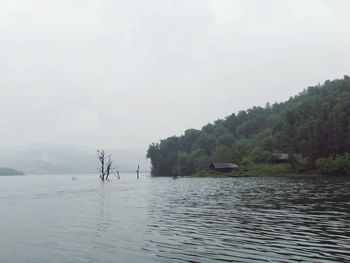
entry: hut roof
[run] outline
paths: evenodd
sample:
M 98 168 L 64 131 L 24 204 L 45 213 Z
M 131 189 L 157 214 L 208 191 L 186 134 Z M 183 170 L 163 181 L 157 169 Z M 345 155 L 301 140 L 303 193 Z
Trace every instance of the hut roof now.
M 212 163 L 212 167 L 214 167 L 216 169 L 233 169 L 238 168 L 238 165 L 237 164 L 229 163 Z
M 274 157 L 279 160 L 288 160 L 290 159 L 290 155 L 286 153 L 277 153 L 272 155 L 274 156 Z

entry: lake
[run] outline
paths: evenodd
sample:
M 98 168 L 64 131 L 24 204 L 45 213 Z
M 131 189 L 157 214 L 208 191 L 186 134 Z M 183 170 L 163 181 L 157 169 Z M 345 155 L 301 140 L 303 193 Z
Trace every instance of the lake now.
M 121 174 L 121 179 L 102 183 L 98 180 L 97 175 L 75 175 L 76 180 L 72 180 L 72 175 L 34 175 L 6 177 L 0 177 L 0 254 L 1 262 L 61 262 L 257 262 L 350 262 L 350 178 L 338 177 L 297 178 L 275 177 L 234 178 L 153 178 L 143 175 L 139 181 L 135 175 Z

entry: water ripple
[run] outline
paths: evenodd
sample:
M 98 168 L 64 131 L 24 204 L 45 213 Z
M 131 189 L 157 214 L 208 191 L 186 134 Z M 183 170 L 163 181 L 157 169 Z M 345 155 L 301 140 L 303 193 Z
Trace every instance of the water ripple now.
M 222 179 L 218 183 L 217 179 L 183 179 L 170 186 L 156 186 L 152 192 L 156 193 L 150 201 L 149 220 L 146 232 L 148 239 L 144 246 L 147 250 L 166 260 L 177 260 L 191 262 L 296 262 L 304 261 L 311 262 L 337 262 L 350 260 L 349 203 L 349 180 L 342 178 L 338 180 L 307 179 L 269 178 L 244 178 Z
M 267 177 L 245 178 L 207 178 L 203 179 L 187 178 L 174 179 L 142 177 L 139 181 L 132 176 L 104 183 L 99 182 L 95 176 L 85 175 L 72 182 L 71 176 L 29 176 L 18 178 L 0 178 L 1 189 L 0 194 L 0 248 L 1 262 L 72 262 L 76 263 L 95 262 L 111 263 L 120 262 L 156 262 L 160 263 L 179 262 L 350 262 L 350 178 L 287 178 Z

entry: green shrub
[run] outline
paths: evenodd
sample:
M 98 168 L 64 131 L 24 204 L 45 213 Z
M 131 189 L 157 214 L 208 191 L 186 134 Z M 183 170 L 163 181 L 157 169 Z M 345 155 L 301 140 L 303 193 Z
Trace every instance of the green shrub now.
M 320 158 L 316 160 L 315 164 L 318 171 L 319 172 L 323 174 L 334 175 L 350 175 L 350 154 L 348 153 L 347 153 L 343 155 L 337 155 L 334 157 Z
M 309 160 L 306 158 L 301 154 L 295 154 L 294 156 L 293 154 L 292 162 L 291 162 L 293 170 L 298 173 L 305 172 L 309 170 Z

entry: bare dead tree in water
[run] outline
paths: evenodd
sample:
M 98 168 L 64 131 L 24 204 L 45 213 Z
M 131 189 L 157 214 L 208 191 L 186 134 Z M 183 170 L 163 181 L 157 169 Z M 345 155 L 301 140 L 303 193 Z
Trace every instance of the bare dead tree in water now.
M 119 169 L 117 168 L 116 167 L 113 171 L 113 173 L 119 181 L 120 178 Z
M 99 160 L 100 164 L 100 168 L 98 168 L 100 174 L 99 176 L 102 181 L 108 180 L 110 173 L 114 173 L 114 172 L 116 168 L 112 168 L 113 162 L 111 158 L 112 154 L 106 155 L 104 150 L 98 150 L 97 152 L 97 156 Z
M 99 175 L 101 180 L 104 181 L 105 179 L 105 156 L 106 158 L 104 150 L 100 151 L 101 150 L 97 150 L 97 156 L 99 160 L 100 164 L 100 168 L 98 168 L 100 175 Z
M 113 169 L 112 166 L 113 162 L 111 158 L 111 154 L 109 154 L 108 157 L 106 164 L 106 174 L 105 179 L 107 180 L 109 176 L 112 169 Z

